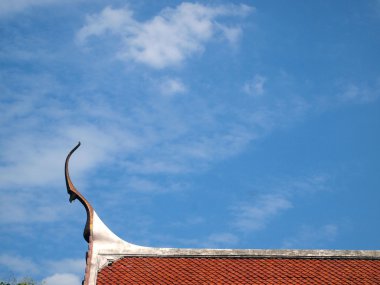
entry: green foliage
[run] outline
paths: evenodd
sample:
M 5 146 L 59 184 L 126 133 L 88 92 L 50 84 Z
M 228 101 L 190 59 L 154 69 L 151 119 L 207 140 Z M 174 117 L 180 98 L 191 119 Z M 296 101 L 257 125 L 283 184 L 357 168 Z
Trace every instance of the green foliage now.
M 0 285 L 37 285 L 39 284 L 30 278 L 26 278 L 22 280 L 17 282 L 16 280 L 11 281 L 7 282 L 3 281 L 0 281 Z

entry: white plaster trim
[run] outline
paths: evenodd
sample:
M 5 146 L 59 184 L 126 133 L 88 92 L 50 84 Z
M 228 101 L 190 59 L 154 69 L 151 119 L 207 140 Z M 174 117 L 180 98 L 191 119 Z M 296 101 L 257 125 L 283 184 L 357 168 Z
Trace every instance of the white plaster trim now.
M 109 255 L 115 254 L 132 253 L 138 251 L 141 247 L 127 242 L 123 240 L 113 233 L 101 220 L 98 216 L 94 210 L 93 212 L 92 237 L 92 254 L 89 278 L 89 285 L 95 285 L 97 273 L 99 269 L 107 265 L 109 261 L 108 257 L 103 254 L 106 253 Z

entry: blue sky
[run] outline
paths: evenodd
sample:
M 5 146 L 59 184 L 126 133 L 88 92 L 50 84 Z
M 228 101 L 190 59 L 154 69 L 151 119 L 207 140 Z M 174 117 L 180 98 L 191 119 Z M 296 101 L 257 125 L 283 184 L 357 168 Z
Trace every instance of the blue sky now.
M 71 175 L 76 186 L 92 204 L 103 221 L 121 238 L 139 245 L 165 247 L 346 249 L 379 249 L 380 123 L 380 0 L 354 1 L 201 1 L 197 2 L 157 1 L 14 0 L 0 2 L 0 228 L 0 278 L 30 276 L 47 284 L 80 284 L 84 271 L 84 256 L 88 246 L 82 237 L 86 213 L 79 203 L 69 204 L 64 181 L 63 169 L 65 156 L 79 140 L 83 143 L 71 160 Z

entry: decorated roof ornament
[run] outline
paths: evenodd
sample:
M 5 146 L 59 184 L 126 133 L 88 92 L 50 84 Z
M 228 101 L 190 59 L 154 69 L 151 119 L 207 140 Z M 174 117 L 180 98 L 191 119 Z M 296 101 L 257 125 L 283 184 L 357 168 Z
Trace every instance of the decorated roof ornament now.
M 98 271 L 112 261 L 116 260 L 125 254 L 136 253 L 140 251 L 149 250 L 149 248 L 139 246 L 126 242 L 114 234 L 100 219 L 91 205 L 75 187 L 69 175 L 69 161 L 72 155 L 79 147 L 82 144 L 79 142 L 69 153 L 65 162 L 65 176 L 67 191 L 70 196 L 69 201 L 79 200 L 86 210 L 87 218 L 83 234 L 84 238 L 88 243 L 88 250 L 86 256 L 86 264 L 85 275 L 83 285 L 95 285 L 97 279 Z
M 100 219 L 90 204 L 74 186 L 69 175 L 69 160 L 71 156 L 79 147 L 79 142 L 70 152 L 66 158 L 65 169 L 66 184 L 70 202 L 77 199 L 86 208 L 87 218 L 83 236 L 88 243 L 85 274 L 83 285 L 136 284 L 380 284 L 380 250 L 335 250 L 253 249 L 191 249 L 146 247 L 135 245 L 123 240 L 114 234 Z
M 77 199 L 78 199 L 85 209 L 87 214 L 87 218 L 86 223 L 83 234 L 85 240 L 89 243 L 92 229 L 93 221 L 93 209 L 91 205 L 75 187 L 72 182 L 69 173 L 69 161 L 72 154 L 78 149 L 81 144 L 79 141 L 78 144 L 71 150 L 66 159 L 65 164 L 65 176 L 67 191 L 70 196 L 69 199 L 70 203 Z

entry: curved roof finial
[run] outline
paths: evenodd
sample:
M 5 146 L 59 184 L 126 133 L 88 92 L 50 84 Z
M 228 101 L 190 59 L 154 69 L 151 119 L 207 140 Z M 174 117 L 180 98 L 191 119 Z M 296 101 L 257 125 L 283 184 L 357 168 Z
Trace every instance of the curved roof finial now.
M 65 176 L 67 191 L 70 196 L 69 201 L 71 202 L 75 200 L 76 199 L 78 199 L 85 208 L 87 215 L 87 219 L 86 224 L 83 235 L 85 240 L 90 243 L 90 236 L 92 235 L 93 215 L 93 209 L 89 202 L 85 199 L 81 193 L 76 189 L 71 180 L 69 174 L 68 165 L 69 167 L 69 160 L 72 154 L 78 149 L 81 144 L 79 141 L 78 144 L 71 150 L 66 159 L 65 164 Z

